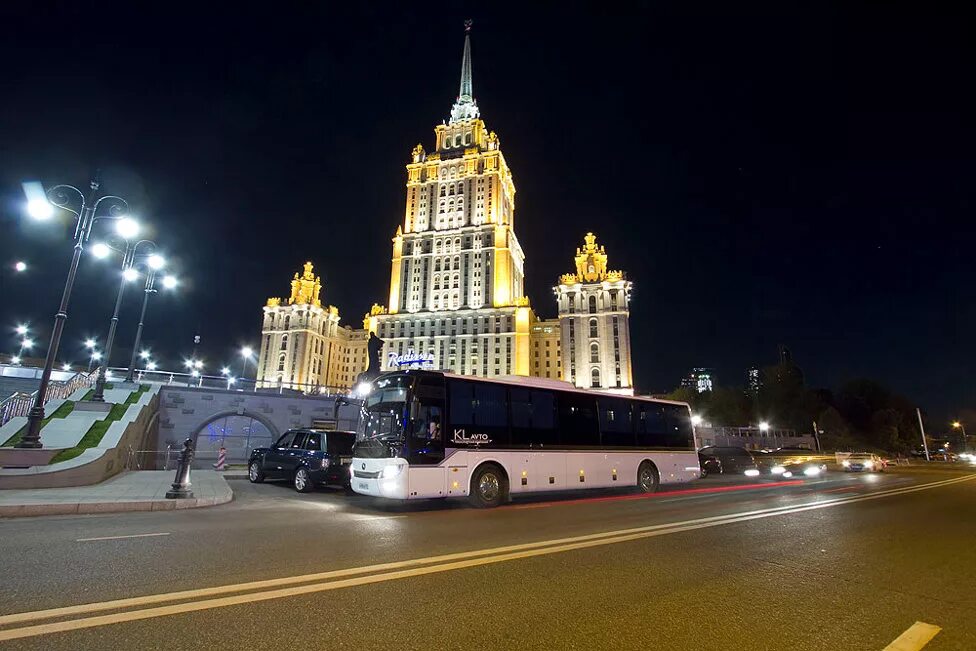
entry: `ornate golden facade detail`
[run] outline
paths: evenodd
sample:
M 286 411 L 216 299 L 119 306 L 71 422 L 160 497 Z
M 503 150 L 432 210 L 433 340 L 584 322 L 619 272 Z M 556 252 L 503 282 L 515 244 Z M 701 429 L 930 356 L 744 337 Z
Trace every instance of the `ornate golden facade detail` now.
M 605 247 L 596 243 L 596 237 L 591 231 L 584 236 L 584 244 L 583 248 L 577 248 L 575 256 L 576 273 L 564 274 L 560 276 L 560 283 L 566 285 L 585 282 L 597 282 L 601 281 L 616 282 L 624 279 L 623 271 L 607 269 L 607 256 Z
M 377 316 L 388 314 L 387 307 L 374 303 L 371 307 L 369 312 L 364 315 L 363 322 L 363 329 L 369 332 L 376 333 L 377 329 Z
M 304 265 L 301 276 L 296 272 L 291 282 L 291 295 L 284 304 L 291 305 L 313 305 L 321 308 L 320 295 L 322 287 L 321 278 L 313 274 L 313 264 L 308 260 Z M 280 307 L 284 299 L 277 297 L 269 297 L 266 303 L 266 307 Z
M 321 279 L 313 274 L 313 264 L 308 260 L 304 265 L 304 270 L 301 277 L 296 273 L 291 283 L 291 295 L 288 301 L 288 305 L 297 304 L 308 304 L 317 306 L 321 306 L 320 298 L 321 284 Z
M 422 162 L 425 158 L 425 151 L 423 146 L 420 142 L 412 150 L 412 163 L 418 163 Z

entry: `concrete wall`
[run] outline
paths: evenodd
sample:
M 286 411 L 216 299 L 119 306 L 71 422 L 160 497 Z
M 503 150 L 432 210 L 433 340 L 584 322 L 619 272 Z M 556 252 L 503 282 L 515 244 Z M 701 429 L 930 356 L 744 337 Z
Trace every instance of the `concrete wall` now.
M 274 439 L 289 428 L 312 426 L 313 420 L 332 420 L 334 412 L 335 397 L 293 396 L 268 393 L 251 393 L 204 388 L 164 386 L 160 388 L 159 429 L 154 449 L 163 450 L 170 446 L 178 447 L 186 437 L 194 437 L 208 424 L 217 419 L 233 415 L 249 416 L 260 422 L 269 429 Z M 340 407 L 337 429 L 354 429 L 359 408 L 349 405 Z

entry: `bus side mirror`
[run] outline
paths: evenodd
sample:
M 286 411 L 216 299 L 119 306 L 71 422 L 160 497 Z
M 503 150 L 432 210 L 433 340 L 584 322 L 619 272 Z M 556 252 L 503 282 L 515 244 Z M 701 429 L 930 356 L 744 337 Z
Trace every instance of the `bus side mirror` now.
M 415 399 L 411 402 L 410 411 L 410 420 L 415 422 L 419 415 L 419 402 Z
M 343 396 L 337 396 L 334 403 L 333 416 L 333 420 L 338 422 L 338 415 L 340 407 L 346 405 L 352 404 L 348 399 Z

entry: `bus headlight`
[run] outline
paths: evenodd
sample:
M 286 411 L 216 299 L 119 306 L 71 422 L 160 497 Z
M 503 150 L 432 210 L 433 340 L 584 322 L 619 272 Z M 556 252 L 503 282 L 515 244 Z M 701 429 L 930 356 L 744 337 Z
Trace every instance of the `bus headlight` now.
M 403 465 L 396 464 L 392 464 L 384 467 L 381 472 L 380 477 L 383 479 L 391 479 L 397 477 L 402 471 Z

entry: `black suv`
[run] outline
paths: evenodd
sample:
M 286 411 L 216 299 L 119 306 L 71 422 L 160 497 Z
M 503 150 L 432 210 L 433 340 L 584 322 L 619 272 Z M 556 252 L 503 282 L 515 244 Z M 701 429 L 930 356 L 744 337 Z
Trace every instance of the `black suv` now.
M 308 492 L 317 484 L 327 484 L 348 487 L 350 482 L 349 466 L 352 459 L 352 447 L 356 436 L 352 432 L 305 429 L 288 430 L 271 447 L 254 449 L 250 456 L 248 467 L 249 480 L 255 484 L 266 480 L 290 479 L 298 492 Z
M 755 459 L 749 451 L 744 448 L 735 446 L 706 446 L 698 451 L 700 463 L 704 475 L 713 473 L 732 474 L 743 474 L 747 476 L 757 476 L 759 472 Z

